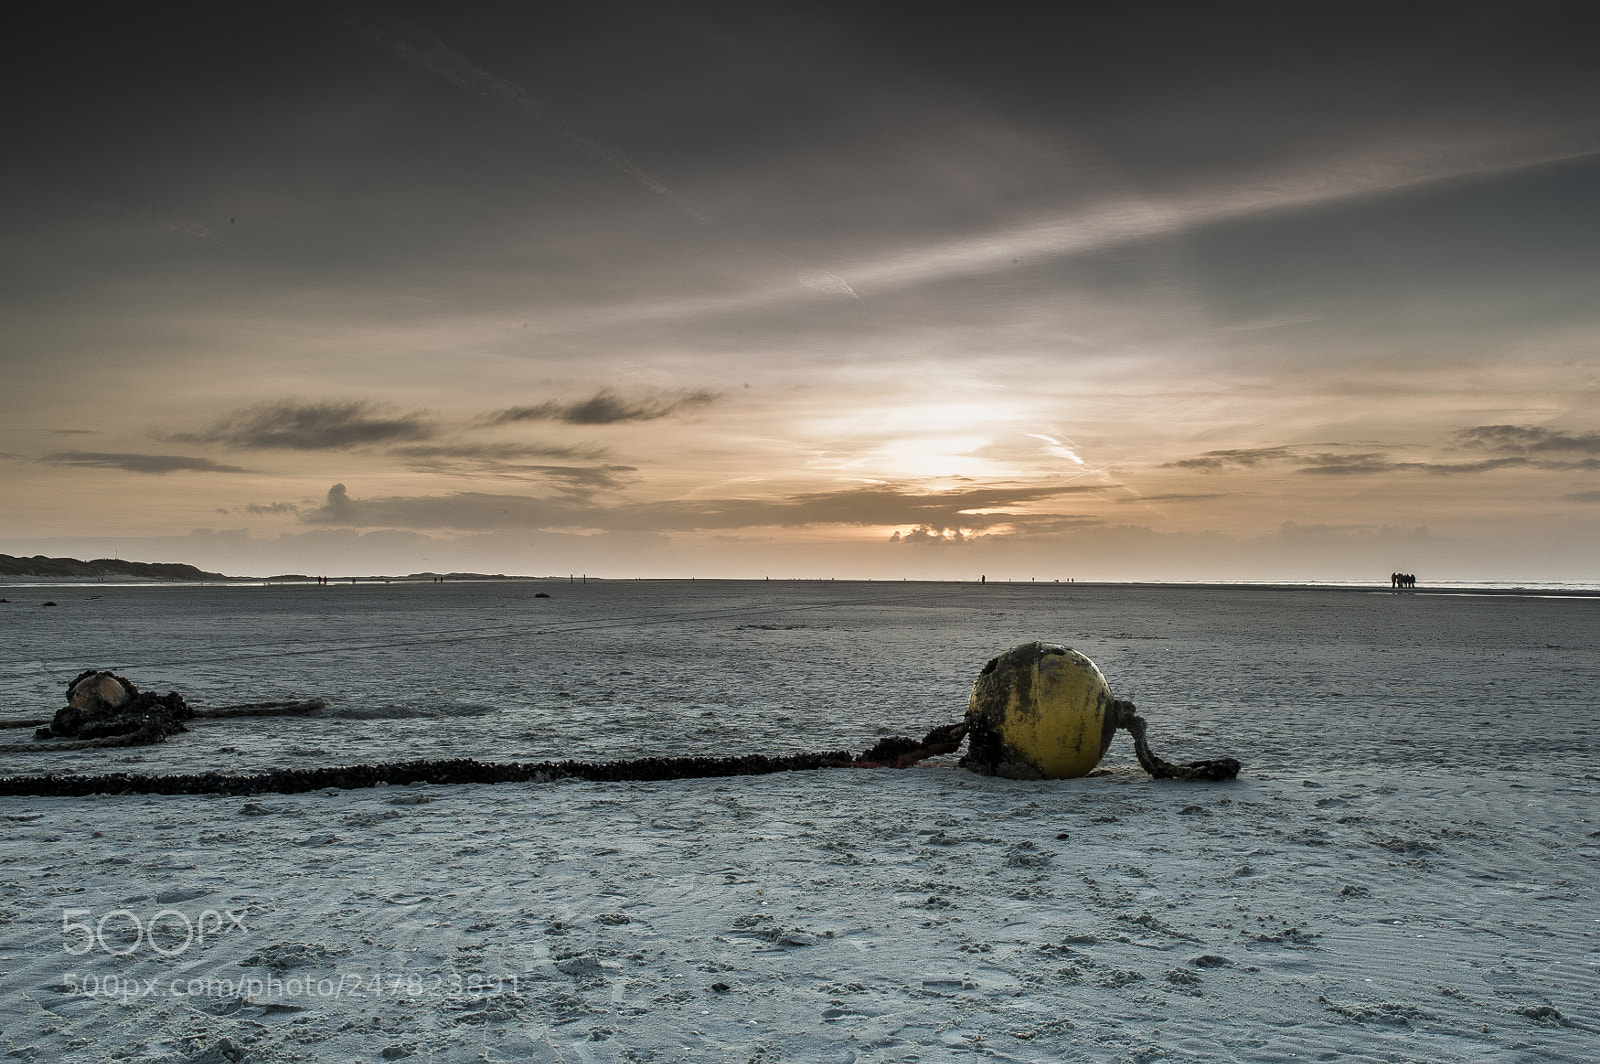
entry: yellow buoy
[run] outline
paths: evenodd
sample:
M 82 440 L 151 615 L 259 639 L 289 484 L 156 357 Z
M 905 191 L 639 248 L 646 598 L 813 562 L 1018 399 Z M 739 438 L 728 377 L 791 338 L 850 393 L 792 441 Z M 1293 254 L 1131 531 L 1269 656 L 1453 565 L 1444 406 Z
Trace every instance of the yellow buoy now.
M 989 661 L 973 685 L 966 715 L 970 751 L 962 764 L 981 773 L 1019 779 L 1061 779 L 1082 777 L 1094 769 L 1108 748 L 1117 728 L 1118 717 L 1107 681 L 1091 659 L 1062 645 L 1034 641 L 1020 645 Z

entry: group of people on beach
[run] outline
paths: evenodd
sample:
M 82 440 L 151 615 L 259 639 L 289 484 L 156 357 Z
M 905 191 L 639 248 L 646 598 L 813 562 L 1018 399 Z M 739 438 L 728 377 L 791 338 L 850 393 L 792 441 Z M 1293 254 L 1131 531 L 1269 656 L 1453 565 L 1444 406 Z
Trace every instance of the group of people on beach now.
M 1416 576 L 1413 574 L 1399 573 L 1391 573 L 1391 587 L 1397 589 L 1414 588 L 1416 584 Z

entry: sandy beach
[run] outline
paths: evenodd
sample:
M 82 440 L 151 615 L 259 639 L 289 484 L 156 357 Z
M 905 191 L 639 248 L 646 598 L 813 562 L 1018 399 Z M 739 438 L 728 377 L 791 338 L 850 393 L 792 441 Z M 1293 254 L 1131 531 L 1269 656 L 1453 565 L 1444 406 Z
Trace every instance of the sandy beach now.
M 320 694 L 331 706 L 307 719 L 202 722 L 158 748 L 5 756 L 4 772 L 189 771 L 455 756 L 507 760 L 852 749 L 959 717 L 971 679 L 989 656 L 1027 638 L 1063 641 L 1089 655 L 1150 720 L 1156 750 L 1174 758 L 1231 754 L 1246 764 L 1233 784 L 1156 783 L 1139 772 L 1121 735 L 1098 778 L 1037 784 L 978 777 L 944 759 L 902 772 L 849 770 L 661 783 L 405 787 L 264 797 L 1 799 L 0 1051 L 19 1060 L 415 1061 L 1382 1060 L 1591 1060 L 1600 1028 L 1600 819 L 1596 810 L 1600 602 L 1541 596 L 1419 596 L 1334 589 L 628 582 L 575 585 L 6 589 L 0 686 L 8 717 L 48 715 L 77 670 L 103 666 L 201 705 Z

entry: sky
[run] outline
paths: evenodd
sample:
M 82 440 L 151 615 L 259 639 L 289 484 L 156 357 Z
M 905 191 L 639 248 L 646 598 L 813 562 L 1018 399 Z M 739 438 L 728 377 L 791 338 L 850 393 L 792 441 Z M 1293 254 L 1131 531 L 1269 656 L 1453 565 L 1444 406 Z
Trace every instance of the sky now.
M 13 16 L 0 107 L 0 552 L 187 562 L 235 575 L 451 572 L 602 576 L 1046 580 L 1427 580 L 1600 581 L 1600 69 L 1591 56 L 1600 16 L 1584 3 L 990 5 L 923 3 L 342 2 L 42 5 Z

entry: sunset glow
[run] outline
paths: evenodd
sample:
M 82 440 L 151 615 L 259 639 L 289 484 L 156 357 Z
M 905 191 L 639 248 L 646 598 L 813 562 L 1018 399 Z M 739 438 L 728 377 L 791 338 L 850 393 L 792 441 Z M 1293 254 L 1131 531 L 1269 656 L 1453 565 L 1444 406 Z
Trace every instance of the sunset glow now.
M 1383 579 L 1395 569 L 1460 580 L 1600 580 L 1600 72 L 1579 48 L 1593 18 L 1582 6 L 1419 8 L 1374 18 L 1354 8 L 1292 14 L 1271 6 L 1130 9 L 1091 16 L 1028 8 L 976 25 L 970 10 L 909 5 L 453 5 L 367 3 L 200 9 L 168 19 L 108 6 L 86 27 L 68 10 L 30 13 L 29 50 L 8 70 L 3 388 L 0 392 L 0 552 L 183 561 L 232 573 L 473 571 L 648 576 L 1187 579 Z

